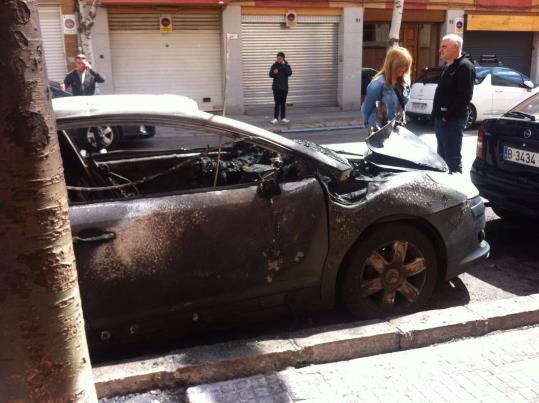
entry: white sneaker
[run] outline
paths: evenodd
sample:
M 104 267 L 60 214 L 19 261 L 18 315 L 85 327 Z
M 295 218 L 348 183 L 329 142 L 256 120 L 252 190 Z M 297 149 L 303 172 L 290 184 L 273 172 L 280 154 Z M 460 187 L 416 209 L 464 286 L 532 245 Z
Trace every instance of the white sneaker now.
M 275 118 L 271 120 L 271 124 L 277 124 L 278 122 L 279 121 Z
M 280 120 L 282 121 L 280 122 L 285 123 L 290 123 L 290 120 L 285 118 L 284 118 Z
M 87 155 L 87 151 L 85 149 L 82 149 L 80 150 L 80 154 L 84 159 Z
M 104 148 L 100 150 L 99 151 L 100 154 L 104 154 L 107 153 L 107 149 Z

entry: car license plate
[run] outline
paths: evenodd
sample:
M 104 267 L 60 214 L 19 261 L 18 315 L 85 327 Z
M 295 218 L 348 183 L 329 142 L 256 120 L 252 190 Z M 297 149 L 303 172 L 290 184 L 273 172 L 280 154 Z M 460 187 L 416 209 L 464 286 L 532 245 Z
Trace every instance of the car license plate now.
M 425 103 L 420 103 L 412 102 L 412 106 L 416 109 L 422 110 L 426 109 L 427 104 Z
M 503 160 L 514 162 L 520 164 L 531 166 L 539 168 L 539 153 L 522 150 L 507 146 L 503 146 Z

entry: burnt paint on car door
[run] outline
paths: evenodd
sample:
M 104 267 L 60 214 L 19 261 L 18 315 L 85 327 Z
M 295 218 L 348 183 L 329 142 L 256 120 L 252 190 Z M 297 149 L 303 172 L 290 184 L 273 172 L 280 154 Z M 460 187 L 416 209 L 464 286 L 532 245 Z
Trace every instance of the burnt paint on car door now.
M 225 189 L 206 189 L 199 192 L 71 206 L 70 213 L 73 235 L 81 240 L 98 238 L 89 242 L 76 242 L 75 249 L 85 318 L 91 328 L 150 320 L 184 311 L 196 311 L 197 307 L 220 306 L 227 303 L 318 285 L 328 245 L 327 215 L 325 197 L 322 189 L 316 178 L 280 183 L 281 193 L 270 197 L 260 195 L 255 184 Z

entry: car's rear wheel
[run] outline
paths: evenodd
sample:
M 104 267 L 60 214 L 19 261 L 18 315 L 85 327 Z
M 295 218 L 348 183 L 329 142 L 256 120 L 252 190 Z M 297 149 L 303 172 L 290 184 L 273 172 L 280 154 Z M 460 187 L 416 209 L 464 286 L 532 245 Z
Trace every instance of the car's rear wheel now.
M 119 128 L 111 126 L 99 126 L 104 136 L 105 140 L 105 148 L 110 151 L 117 148 L 121 138 L 121 133 Z M 87 140 L 90 145 L 94 150 L 98 151 L 96 139 L 96 128 L 92 127 L 87 129 L 86 134 Z
M 464 129 L 467 130 L 471 128 L 476 122 L 477 114 L 475 107 L 471 104 L 470 103 L 467 107 L 467 116 L 468 116 Z
M 365 238 L 355 246 L 351 253 L 341 284 L 341 290 L 343 301 L 348 310 L 358 317 L 377 318 L 410 313 L 416 311 L 424 305 L 431 295 L 435 287 L 438 275 L 438 267 L 435 250 L 431 241 L 419 230 L 413 226 L 405 223 L 382 224 L 371 230 Z

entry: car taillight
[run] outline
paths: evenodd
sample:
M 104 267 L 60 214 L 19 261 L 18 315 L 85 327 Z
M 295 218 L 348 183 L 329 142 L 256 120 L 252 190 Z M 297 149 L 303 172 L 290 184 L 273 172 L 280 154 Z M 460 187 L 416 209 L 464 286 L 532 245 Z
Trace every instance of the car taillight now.
M 484 131 L 484 126 L 485 125 L 481 124 L 478 131 L 477 142 L 476 154 L 477 158 L 484 159 L 485 159 L 486 153 L 486 149 Z

